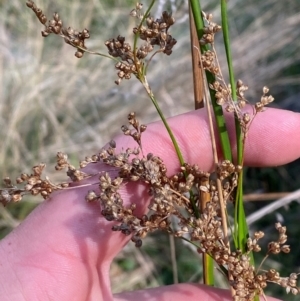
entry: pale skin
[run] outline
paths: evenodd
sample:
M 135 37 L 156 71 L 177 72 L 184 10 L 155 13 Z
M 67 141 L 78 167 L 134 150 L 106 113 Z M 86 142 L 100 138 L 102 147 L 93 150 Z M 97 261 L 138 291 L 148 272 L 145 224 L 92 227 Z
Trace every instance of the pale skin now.
M 108 222 L 101 216 L 99 203 L 85 203 L 84 198 L 90 187 L 77 187 L 54 194 L 39 206 L 11 233 L 0 242 L 0 295 L 2 301 L 46 301 L 50 300 L 61 301 L 109 301 L 114 300 L 125 301 L 164 301 L 168 300 L 177 301 L 185 300 L 194 301 L 220 301 L 231 300 L 229 292 L 196 284 L 181 284 L 134 292 L 113 295 L 110 288 L 109 271 L 111 262 L 128 241 L 129 237 L 111 231 L 112 222 Z M 273 166 L 285 164 L 300 157 L 300 141 L 299 136 L 300 114 L 276 109 L 268 109 L 256 117 L 249 131 L 245 154 L 245 164 L 249 166 Z M 195 163 L 205 170 L 209 170 L 213 167 L 209 133 L 204 110 L 200 110 L 172 118 L 168 121 L 177 138 L 185 160 L 190 163 Z M 143 138 L 144 154 L 151 152 L 163 158 L 170 175 L 178 170 L 178 161 L 168 136 L 161 123 L 150 124 Z M 136 202 L 138 207 L 137 214 L 146 213 L 148 202 L 144 186 L 126 185 L 121 192 L 125 203 Z M 119 148 L 125 148 L 136 145 L 128 137 L 120 136 L 115 139 Z M 105 168 L 100 163 L 88 167 L 88 172 L 99 172 Z M 98 177 L 83 183 L 95 183 Z M 271 301 L 275 298 L 267 298 Z M 233 132 L 230 125 L 229 130 Z

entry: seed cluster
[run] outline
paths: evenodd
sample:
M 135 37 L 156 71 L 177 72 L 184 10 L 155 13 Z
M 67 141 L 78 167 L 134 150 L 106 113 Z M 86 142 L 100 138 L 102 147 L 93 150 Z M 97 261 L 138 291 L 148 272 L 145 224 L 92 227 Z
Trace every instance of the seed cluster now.
M 112 227 L 113 231 L 119 231 L 125 235 L 129 235 L 137 247 L 142 246 L 142 240 L 148 233 L 158 230 L 162 230 L 177 237 L 183 237 L 195 243 L 198 247 L 198 252 L 209 254 L 219 266 L 226 270 L 230 285 L 234 290 L 233 301 L 247 301 L 258 295 L 263 295 L 264 290 L 268 283 L 276 283 L 294 294 L 300 293 L 296 283 L 297 273 L 289 277 L 281 277 L 277 271 L 257 269 L 252 265 L 250 252 L 260 252 L 261 248 L 258 243 L 265 233 L 259 231 L 254 233 L 254 237 L 247 240 L 247 252 L 243 253 L 239 250 L 231 251 L 223 231 L 220 210 L 220 202 L 216 184 L 216 176 L 221 180 L 225 201 L 231 198 L 232 192 L 237 184 L 237 176 L 242 166 L 236 166 L 226 159 L 219 164 L 216 174 L 210 174 L 201 170 L 197 165 L 185 164 L 177 174 L 168 178 L 166 167 L 161 159 L 151 154 L 141 157 L 141 139 L 143 131 L 139 132 L 140 127 L 134 113 L 128 115 L 129 126 L 122 126 L 122 130 L 125 135 L 130 135 L 138 144 L 138 148 L 128 149 L 118 154 L 116 152 L 116 144 L 113 140 L 107 149 L 101 150 L 99 154 L 93 156 L 94 160 L 103 162 L 118 169 L 118 175 L 113 177 L 108 173 L 101 173 L 99 177 L 99 187 L 100 193 L 91 190 L 86 197 L 86 201 L 100 201 L 102 215 L 109 221 L 115 221 L 119 223 Z M 147 185 L 150 198 L 149 212 L 141 217 L 135 215 L 136 204 L 133 203 L 125 207 L 119 191 L 124 183 L 138 181 Z M 270 242 L 265 259 L 272 254 L 286 253 L 290 251 L 289 246 L 285 244 L 287 240 L 286 229 L 278 222 L 275 227 L 279 234 L 278 240 Z M 195 208 L 199 208 L 202 193 L 210 194 L 210 200 L 196 219 Z M 174 224 L 172 217 L 176 217 L 178 224 Z
M 233 300 L 242 301 L 252 300 L 255 295 L 263 295 L 263 292 L 268 283 L 275 283 L 285 288 L 289 292 L 296 295 L 300 292 L 296 282 L 298 275 L 293 273 L 288 277 L 281 277 L 279 273 L 275 269 L 265 270 L 260 269 L 256 270 L 255 269 L 250 262 L 250 256 L 245 256 L 249 253 L 245 254 L 239 254 L 235 257 L 229 256 L 228 270 L 232 278 L 230 281 L 230 285 L 234 288 L 236 294 Z M 289 253 L 290 250 L 288 245 L 284 245 L 287 239 L 286 232 L 286 227 L 283 227 L 280 223 L 276 223 L 275 227 L 279 235 L 278 240 L 270 242 L 268 246 L 268 251 L 264 260 L 271 254 L 279 254 L 280 252 Z M 260 252 L 261 248 L 257 242 L 265 235 L 262 231 L 254 232 L 254 237 L 247 240 L 247 247 L 248 251 Z
M 40 164 L 32 168 L 33 172 L 32 174 L 22 173 L 16 180 L 16 184 L 23 184 L 23 188 L 20 188 L 12 183 L 11 179 L 7 177 L 3 180 L 5 188 L 0 190 L 0 201 L 4 206 L 11 202 L 17 202 L 21 200 L 25 194 L 30 194 L 34 196 L 41 195 L 44 199 L 48 198 L 53 191 L 66 188 L 70 184 L 66 183 L 61 183 L 57 185 L 51 183 L 48 178 L 44 179 L 40 178 L 45 167 L 45 164 Z
M 30 0 L 26 2 L 27 7 L 31 8 L 36 15 L 39 20 L 46 28 L 41 32 L 43 37 L 46 37 L 53 33 L 62 37 L 66 43 L 71 45 L 77 49 L 75 56 L 80 59 L 84 54 L 84 50 L 87 49 L 85 45 L 85 40 L 90 37 L 89 30 L 85 29 L 80 32 L 70 27 L 66 28 L 63 27 L 63 22 L 57 12 L 53 14 L 53 19 L 49 20 L 48 25 L 47 24 L 47 17 L 43 14 L 42 10 L 38 8 L 34 2 Z
M 105 44 L 108 49 L 108 53 L 112 56 L 121 59 L 115 66 L 118 71 L 118 80 L 114 83 L 119 84 L 124 79 L 130 79 L 132 74 L 138 77 L 141 72 L 142 74 L 145 64 L 145 60 L 149 53 L 153 52 L 157 46 L 158 47 L 146 64 L 148 64 L 154 55 L 161 52 L 170 55 L 173 47 L 177 42 L 168 32 L 169 28 L 176 22 L 172 15 L 165 11 L 162 13 L 161 17 L 155 20 L 150 16 L 145 17 L 142 11 L 142 3 L 137 3 L 135 8 L 131 12 L 131 16 L 133 16 L 140 20 L 139 26 L 132 29 L 135 36 L 144 42 L 140 47 L 132 46 L 127 42 L 125 42 L 125 37 L 121 36 L 107 40 Z
M 124 40 L 126 38 L 120 35 L 116 38 L 111 38 L 105 42 L 109 55 L 120 60 L 114 65 L 118 72 L 118 79 L 114 82 L 119 85 L 123 79 L 129 80 L 132 76 L 141 77 L 144 72 L 144 68 L 149 65 L 154 55 L 158 53 L 162 53 L 170 55 L 174 46 L 177 42 L 169 33 L 169 29 L 176 22 L 170 13 L 164 11 L 161 16 L 155 20 L 150 15 L 144 16 L 141 3 L 137 3 L 135 8 L 131 11 L 130 15 L 139 19 L 139 25 L 133 28 L 133 32 L 136 38 L 132 45 Z M 79 58 L 83 57 L 85 51 L 96 54 L 96 52 L 89 51 L 85 44 L 85 40 L 91 37 L 88 29 L 84 29 L 80 31 L 75 30 L 71 27 L 63 27 L 63 22 L 58 13 L 54 13 L 53 18 L 48 21 L 47 18 L 32 0 L 28 0 L 26 4 L 36 15 L 39 20 L 46 28 L 42 31 L 42 36 L 46 37 L 51 34 L 55 34 L 63 37 L 66 43 L 76 48 L 75 56 Z M 144 42 L 138 47 L 136 44 L 137 38 Z M 145 60 L 150 52 L 154 52 L 147 62 Z
M 214 38 L 215 34 L 221 30 L 221 26 L 211 21 L 213 17 L 212 14 L 207 14 L 203 12 L 202 14 L 205 20 L 208 22 L 208 26 L 205 26 L 203 30 L 203 35 L 201 39 L 200 38 L 200 43 L 201 45 L 212 44 L 214 43 Z
M 68 156 L 65 154 L 61 152 L 58 152 L 57 155 L 57 163 L 55 167 L 56 170 L 68 169 L 66 173 L 69 178 L 74 182 L 82 180 L 88 177 L 89 177 L 89 175 L 78 169 L 77 169 L 72 165 L 68 162 Z
M 123 134 L 132 137 L 139 147 L 123 150 L 119 153 L 116 152 L 116 143 L 112 140 L 107 148 L 81 162 L 81 167 L 97 162 L 102 162 L 115 168 L 118 173 L 114 176 L 107 172 L 99 172 L 99 193 L 92 190 L 86 195 L 86 202 L 100 202 L 102 215 L 109 221 L 118 222 L 112 227 L 112 231 L 119 231 L 125 235 L 129 235 L 137 247 L 142 247 L 142 240 L 148 233 L 158 230 L 162 230 L 177 237 L 183 237 L 191 241 L 198 246 L 198 252 L 209 254 L 222 269 L 226 271 L 229 283 L 234 290 L 233 301 L 246 301 L 251 300 L 257 295 L 262 295 L 268 283 L 276 283 L 295 295 L 300 293 L 297 283 L 298 274 L 293 273 L 288 277 L 282 277 L 276 269 L 264 270 L 260 267 L 256 269 L 251 263 L 250 252 L 260 252 L 261 248 L 258 243 L 264 235 L 262 231 L 255 232 L 253 237 L 247 239 L 247 252 L 243 253 L 239 250 L 231 251 L 223 231 L 220 213 L 220 204 L 218 192 L 216 185 L 216 177 L 221 180 L 222 186 L 223 200 L 229 199 L 236 184 L 237 176 L 242 166 L 236 166 L 227 160 L 222 161 L 218 166 L 215 174 L 210 174 L 201 170 L 197 165 L 185 164 L 178 173 L 172 176 L 167 176 L 167 169 L 162 159 L 150 153 L 144 156 L 142 150 L 142 135 L 146 127 L 140 124 L 133 112 L 128 115 L 128 125 L 122 125 Z M 4 179 L 7 188 L 0 190 L 0 202 L 6 204 L 12 201 L 19 201 L 26 192 L 34 195 L 41 194 L 45 199 L 55 190 L 67 188 L 69 183 L 54 185 L 47 179 L 42 181 L 41 175 L 45 165 L 41 164 L 34 167 L 32 175 L 24 174 L 17 178 L 17 184 L 24 183 L 24 189 L 19 189 L 14 186 L 9 178 Z M 136 203 L 125 206 L 120 192 L 121 186 L 129 182 L 140 182 L 147 186 L 150 199 L 149 212 L 141 217 L 135 215 Z M 278 240 L 269 242 L 267 253 L 264 260 L 270 255 L 290 252 L 289 246 L 285 244 L 287 240 L 286 227 L 276 222 L 275 227 L 278 232 Z M 67 175 L 75 182 L 90 176 L 69 164 L 67 155 L 58 152 L 56 170 L 67 169 Z M 200 200 L 203 193 L 208 193 L 210 199 L 197 218 L 195 212 L 200 205 Z M 176 217 L 177 223 L 176 226 L 172 217 Z
M 42 173 L 45 168 L 45 164 L 41 163 L 40 164 L 32 168 L 33 172 L 32 174 L 23 173 L 18 177 L 16 179 L 16 184 L 14 185 L 11 180 L 11 179 L 7 177 L 3 180 L 5 188 L 0 190 L 0 201 L 4 206 L 12 202 L 20 202 L 24 195 L 30 194 L 34 196 L 39 195 L 46 199 L 50 196 L 52 192 L 63 189 L 69 187 L 69 183 L 65 182 L 58 184 L 53 184 L 48 178 L 42 179 Z M 69 178 L 74 182 L 82 180 L 91 176 L 76 168 L 68 162 L 68 156 L 62 152 L 58 152 L 56 157 L 57 163 L 55 169 L 59 171 L 65 169 L 67 170 L 66 173 Z M 22 183 L 23 188 L 17 187 Z
M 253 108 L 251 113 L 245 111 L 246 105 L 248 102 L 245 97 L 245 93 L 249 88 L 240 80 L 237 81 L 235 91 L 237 97 L 237 101 L 234 101 L 232 97 L 232 86 L 225 84 L 217 58 L 216 51 L 214 47 L 214 35 L 222 28 L 212 21 L 212 15 L 203 13 L 204 18 L 207 23 L 203 31 L 204 33 L 200 41 L 200 45 L 209 45 L 211 49 L 209 49 L 201 55 L 201 64 L 203 68 L 212 74 L 217 79 L 211 84 L 209 84 L 209 88 L 214 91 L 217 104 L 224 107 L 227 112 L 234 112 L 238 119 L 243 133 L 246 137 L 246 134 L 252 121 L 257 113 L 263 111 L 265 106 L 271 103 L 274 99 L 272 95 L 267 95 L 269 91 L 268 87 L 263 87 L 263 95 L 259 103 L 258 101 Z

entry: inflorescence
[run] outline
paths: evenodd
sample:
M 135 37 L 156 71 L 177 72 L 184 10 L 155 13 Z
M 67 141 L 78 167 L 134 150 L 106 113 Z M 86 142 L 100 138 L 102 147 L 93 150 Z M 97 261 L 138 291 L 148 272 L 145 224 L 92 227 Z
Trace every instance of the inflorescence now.
M 57 12 L 53 14 L 53 19 L 49 20 L 47 18 L 42 11 L 42 10 L 37 7 L 33 1 L 30 0 L 26 2 L 27 6 L 33 10 L 39 20 L 46 28 L 42 31 L 42 36 L 45 37 L 49 36 L 51 34 L 55 34 L 63 37 L 66 43 L 71 45 L 77 49 L 75 53 L 75 57 L 81 58 L 86 50 L 85 42 L 86 38 L 87 40 L 90 36 L 89 32 L 86 28 L 81 31 L 77 31 L 70 27 L 66 28 L 63 27 L 63 22 Z
M 168 12 L 164 11 L 160 18 L 155 19 L 149 15 L 144 15 L 142 11 L 143 4 L 137 3 L 135 8 L 131 11 L 130 15 L 138 19 L 140 22 L 139 26 L 133 28 L 133 32 L 136 38 L 135 42 L 131 45 L 125 41 L 125 37 L 119 35 L 117 38 L 111 38 L 105 42 L 109 55 L 119 61 L 114 65 L 118 72 L 118 79 L 114 83 L 119 84 L 124 79 L 130 79 L 132 74 L 139 78 L 145 71 L 152 58 L 158 53 L 163 53 L 167 55 L 171 55 L 173 47 L 177 42 L 169 33 L 170 27 L 175 23 L 175 19 Z M 71 27 L 63 27 L 63 22 L 57 12 L 53 14 L 53 19 L 49 21 L 42 11 L 36 5 L 32 0 L 27 0 L 26 5 L 33 10 L 39 20 L 46 28 L 42 31 L 42 36 L 46 37 L 51 34 L 55 34 L 63 37 L 66 43 L 76 48 L 75 56 L 79 59 L 83 57 L 84 52 L 89 52 L 95 54 L 99 54 L 94 52 L 89 51 L 85 44 L 85 40 L 89 38 L 90 34 L 88 29 L 84 29 L 80 31 L 75 30 Z M 144 42 L 138 47 L 136 44 L 137 38 Z M 147 62 L 145 60 L 148 54 L 154 52 Z
M 100 202 L 102 215 L 109 221 L 118 222 L 112 227 L 112 231 L 119 231 L 125 235 L 130 237 L 137 247 L 142 247 L 142 240 L 147 234 L 157 230 L 162 230 L 176 237 L 183 238 L 190 241 L 197 246 L 198 252 L 209 254 L 227 273 L 230 285 L 235 290 L 234 301 L 241 301 L 251 300 L 256 295 L 262 295 L 264 290 L 268 283 L 275 283 L 285 288 L 287 292 L 298 294 L 297 280 L 298 274 L 293 273 L 288 277 L 283 277 L 274 269 L 264 270 L 260 266 L 257 270 L 250 262 L 250 252 L 260 252 L 261 248 L 258 243 L 264 235 L 262 231 L 255 232 L 253 237 L 247 239 L 247 252 L 243 254 L 240 250 L 230 251 L 222 227 L 220 215 L 220 207 L 218 191 L 216 187 L 216 177 L 222 181 L 223 198 L 226 203 L 232 200 L 232 192 L 236 185 L 236 180 L 240 168 L 225 160 L 220 163 L 214 175 L 201 170 L 197 165 L 185 164 L 177 174 L 171 176 L 167 176 L 167 169 L 162 159 L 150 153 L 144 156 L 142 152 L 142 134 L 146 131 L 146 126 L 139 123 L 132 111 L 128 116 L 129 124 L 121 126 L 123 134 L 131 137 L 137 144 L 137 148 L 129 148 L 118 153 L 116 151 L 116 142 L 112 140 L 107 148 L 102 149 L 99 153 L 86 158 L 80 164 L 81 168 L 99 161 L 118 170 L 118 175 L 113 177 L 107 172 L 99 172 L 99 191 L 90 190 L 86 196 L 86 202 Z M 50 180 L 42 180 L 41 175 L 44 165 L 40 165 L 33 168 L 34 174 L 22 174 L 17 180 L 18 185 L 25 181 L 25 189 L 20 189 L 13 185 L 9 179 L 5 179 L 6 188 L 1 190 L 1 196 L 0 200 L 4 205 L 12 201 L 19 201 L 26 192 L 35 195 L 40 194 L 46 199 L 52 191 L 69 187 L 68 182 L 57 185 L 51 184 Z M 142 216 L 135 215 L 136 203 L 125 206 L 120 191 L 123 185 L 129 182 L 143 183 L 147 188 L 150 200 L 149 212 Z M 278 232 L 278 239 L 269 243 L 265 260 L 270 254 L 289 253 L 290 249 L 287 243 L 286 227 L 278 223 L 274 226 Z M 68 162 L 66 155 L 60 152 L 57 155 L 57 161 L 56 170 L 67 169 L 67 174 L 74 183 L 91 176 L 78 170 Z M 198 217 L 195 217 L 195 209 L 200 207 L 202 193 L 207 193 L 211 196 L 209 201 Z M 193 203 L 190 198 L 191 190 L 193 194 Z M 174 226 L 174 218 L 178 221 Z
M 135 42 L 133 46 L 125 41 L 125 37 L 119 35 L 117 38 L 110 39 L 105 42 L 108 52 L 113 57 L 121 59 L 115 66 L 118 71 L 118 80 L 114 83 L 119 84 L 124 79 L 130 79 L 132 74 L 138 77 L 144 73 L 144 69 L 149 63 L 155 54 L 162 53 L 169 55 L 172 53 L 172 48 L 177 42 L 169 33 L 169 28 L 176 22 L 172 15 L 165 11 L 162 13 L 161 17 L 155 20 L 150 16 L 145 16 L 142 11 L 142 3 L 137 3 L 135 8 L 131 11 L 130 15 L 140 20 L 139 26 L 133 28 L 133 32 L 135 37 L 143 41 L 141 46 L 137 47 Z M 153 52 L 154 52 L 145 66 L 145 60 L 148 55 Z
M 232 97 L 232 87 L 225 83 L 217 57 L 217 54 L 214 45 L 214 34 L 221 30 L 221 27 L 212 21 L 212 15 L 203 13 L 203 17 L 207 24 L 204 28 L 203 32 L 204 32 L 202 39 L 200 41 L 200 45 L 209 45 L 210 49 L 204 52 L 201 58 L 201 64 L 204 70 L 208 71 L 217 79 L 208 87 L 212 90 L 215 91 L 216 103 L 224 107 L 227 112 L 234 112 L 239 121 L 243 134 L 246 136 L 249 127 L 256 114 L 263 111 L 265 107 L 275 100 L 272 95 L 267 95 L 269 91 L 268 87 L 263 87 L 263 94 L 260 101 L 256 102 L 254 106 L 250 106 L 252 110 L 252 114 L 245 110 L 246 106 L 249 103 L 245 97 L 245 93 L 248 89 L 248 86 L 244 84 L 242 80 L 238 80 L 236 84 L 235 92 L 237 96 L 237 101 L 234 101 Z
M 242 167 L 227 160 L 220 161 L 214 173 L 209 173 L 190 163 L 185 163 L 175 175 L 169 176 L 163 160 L 151 153 L 143 155 L 142 136 L 147 127 L 139 123 L 133 112 L 128 115 L 128 125 L 123 125 L 121 129 L 124 135 L 130 136 L 137 144 L 137 148 L 129 148 L 118 153 L 116 149 L 116 142 L 112 140 L 107 148 L 103 149 L 97 154 L 87 157 L 80 164 L 81 169 L 90 164 L 101 162 L 117 170 L 117 176 L 107 172 L 100 172 L 98 190 L 90 190 L 86 196 L 86 201 L 91 202 L 98 201 L 101 207 L 101 213 L 109 221 L 115 221 L 112 231 L 118 231 L 130 237 L 137 247 L 142 246 L 142 240 L 147 234 L 157 230 L 162 230 L 176 237 L 185 239 L 196 245 L 199 253 L 209 254 L 222 269 L 234 292 L 233 301 L 250 301 L 257 295 L 262 295 L 268 283 L 276 283 L 295 295 L 300 293 L 297 283 L 298 274 L 293 273 L 288 277 L 282 277 L 276 269 L 263 270 L 262 264 L 256 269 L 251 262 L 251 252 L 262 252 L 258 241 L 265 235 L 260 230 L 247 240 L 247 251 L 235 250 L 231 251 L 222 225 L 220 206 L 233 202 L 233 196 Z M 160 52 L 170 55 L 176 41 L 169 33 L 169 28 L 176 22 L 170 13 L 163 12 L 161 17 L 155 20 L 151 16 L 142 14 L 142 4 L 138 3 L 130 14 L 141 22 L 133 30 L 135 41 L 131 46 L 121 35 L 114 39 L 109 39 L 105 43 L 111 56 L 119 60 L 115 66 L 118 71 L 118 85 L 122 79 L 129 79 L 133 73 L 138 78 L 147 66 L 144 61 L 148 54 L 154 51 L 147 64 L 151 61 L 153 55 Z M 207 23 L 200 45 L 208 44 L 211 48 L 201 55 L 201 66 L 214 75 L 215 81 L 208 87 L 214 92 L 218 104 L 229 112 L 233 112 L 238 119 L 245 137 L 251 122 L 257 113 L 262 112 L 265 106 L 273 101 L 273 97 L 268 95 L 269 89 L 264 86 L 261 100 L 252 107 L 252 115 L 244 110 L 247 102 L 244 95 L 248 88 L 240 79 L 235 86 L 237 101 L 233 101 L 231 87 L 224 82 L 214 46 L 214 34 L 221 30 L 220 26 L 212 22 L 212 15 L 202 14 Z M 5 188 L 0 190 L 0 202 L 5 205 L 11 202 L 19 202 L 25 194 L 40 195 L 46 200 L 53 191 L 69 188 L 69 183 L 53 184 L 47 177 L 43 179 L 42 174 L 45 164 L 39 164 L 33 168 L 33 174 L 22 173 L 17 179 L 15 184 L 8 178 L 4 179 Z M 64 29 L 62 20 L 56 12 L 47 25 L 47 18 L 34 2 L 29 0 L 26 4 L 31 8 L 45 28 L 42 32 L 43 37 L 54 34 L 64 37 L 65 42 L 76 48 L 76 57 L 81 58 L 86 50 L 85 41 L 89 36 L 89 31 L 85 29 L 79 33 L 70 27 Z M 119 190 L 128 182 L 142 183 L 147 189 L 150 200 L 148 213 L 141 216 L 135 215 L 136 203 L 125 206 Z M 289 253 L 290 249 L 286 243 L 287 239 L 286 228 L 279 223 L 274 226 L 278 232 L 278 239 L 269 243 L 265 259 L 272 254 Z M 92 176 L 69 164 L 66 154 L 58 152 L 56 170 L 66 169 L 70 181 L 77 182 Z M 201 201 L 203 194 L 210 197 L 203 209 Z M 138 37 L 144 43 L 137 48 L 136 43 Z M 217 186 L 217 181 L 221 182 L 221 193 Z M 220 205 L 220 200 L 225 203 Z

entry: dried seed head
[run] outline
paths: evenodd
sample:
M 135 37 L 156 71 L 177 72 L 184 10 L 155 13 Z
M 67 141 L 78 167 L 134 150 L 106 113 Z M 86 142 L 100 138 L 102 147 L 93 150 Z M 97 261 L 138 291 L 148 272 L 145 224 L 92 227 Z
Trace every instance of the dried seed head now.
M 204 33 L 201 39 L 200 38 L 200 43 L 201 45 L 212 44 L 214 43 L 214 34 L 221 30 L 221 26 L 217 24 L 212 22 L 212 16 L 210 13 L 209 15 L 203 14 L 205 21 L 206 19 L 207 24 L 204 28 L 203 31 Z
M 85 198 L 87 202 L 91 202 L 99 199 L 99 196 L 93 191 L 89 191 Z

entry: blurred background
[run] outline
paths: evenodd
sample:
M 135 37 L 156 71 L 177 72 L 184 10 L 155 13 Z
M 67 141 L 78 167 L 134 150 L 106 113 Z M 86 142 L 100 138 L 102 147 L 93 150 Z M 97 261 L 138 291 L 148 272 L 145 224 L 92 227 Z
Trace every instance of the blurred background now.
M 113 61 L 86 54 L 79 60 L 74 55 L 74 49 L 67 45 L 57 36 L 42 37 L 40 33 L 43 28 L 31 10 L 26 7 L 25 0 L 0 0 L 0 177 L 9 176 L 13 179 L 22 172 L 30 172 L 32 166 L 40 162 L 48 164 L 46 173 L 54 182 L 64 178 L 53 170 L 57 151 L 67 152 L 74 165 L 86 155 L 95 153 L 120 130 L 120 126 L 133 109 L 145 124 L 159 119 L 142 87 L 134 78 L 117 86 L 113 83 L 117 78 Z M 249 85 L 248 99 L 253 102 L 260 99 L 263 85 L 268 86 L 276 101 L 273 106 L 300 112 L 300 2 L 293 0 L 280 1 L 272 0 L 232 0 L 228 2 L 235 75 Z M 113 290 L 117 292 L 180 282 L 200 281 L 202 276 L 200 258 L 193 248 L 184 246 L 180 240 L 172 241 L 166 234 L 159 233 L 148 236 L 140 250 L 129 244 L 114 262 L 111 270 Z M 193 98 L 187 0 L 158 0 L 151 14 L 157 17 L 164 10 L 172 11 L 177 21 L 171 32 L 178 41 L 171 56 L 156 56 L 151 65 L 148 78 L 166 116 L 171 116 L 193 110 Z M 78 29 L 89 28 L 91 37 L 86 43 L 88 47 L 106 54 L 105 41 L 120 34 L 129 38 L 136 21 L 128 16 L 136 1 L 112 0 L 37 0 L 36 3 L 50 19 L 54 11 L 59 13 L 65 25 Z M 292 253 L 283 257 L 276 256 L 268 260 L 264 267 L 279 269 L 283 275 L 292 271 L 300 273 L 300 258 L 299 197 L 294 197 L 291 201 L 279 204 L 277 209 L 266 207 L 272 202 L 266 200 L 247 202 L 246 207 L 248 214 L 260 213 L 263 208 L 267 208 L 267 213 L 253 217 L 256 222 L 251 228 L 265 231 L 268 237 L 276 239 L 274 223 L 279 220 L 288 227 L 289 243 L 292 248 Z M 258 169 L 249 167 L 246 171 L 245 192 L 250 193 L 291 192 L 300 188 L 300 160 L 282 167 Z M 38 200 L 28 198 L 20 203 L 0 208 L 0 237 L 4 237 L 38 204 Z M 204 0 L 202 6 L 205 11 L 213 14 L 215 22 L 220 22 L 218 1 Z M 272 295 L 288 300 L 297 300 L 294 296 L 286 295 L 283 289 L 271 285 L 269 291 Z M 225 57 L 219 34 L 216 44 L 221 65 L 225 67 Z M 227 287 L 222 275 L 217 275 L 220 285 Z M 145 7 L 151 2 L 144 0 Z M 277 194 L 272 201 L 279 199 Z

